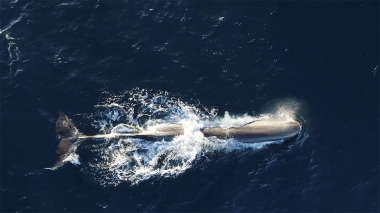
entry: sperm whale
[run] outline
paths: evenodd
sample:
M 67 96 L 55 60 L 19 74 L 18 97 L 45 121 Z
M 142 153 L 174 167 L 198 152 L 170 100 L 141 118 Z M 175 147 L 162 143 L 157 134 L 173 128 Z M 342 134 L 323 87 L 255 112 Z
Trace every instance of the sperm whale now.
M 289 120 L 282 118 L 270 118 L 255 121 L 241 126 L 228 128 L 212 127 L 203 128 L 200 130 L 204 135 L 206 137 L 215 137 L 221 139 L 228 139 L 232 138 L 240 142 L 247 143 L 256 143 L 268 141 L 287 140 L 292 138 L 299 134 L 301 126 L 297 121 Z M 59 117 L 56 122 L 56 132 L 60 140 L 60 141 L 56 149 L 57 162 L 62 161 L 66 155 L 70 153 L 72 142 L 78 139 L 105 138 L 122 137 L 127 137 L 138 138 L 150 141 L 155 141 L 170 140 L 179 135 L 184 134 L 184 127 L 180 124 L 167 124 L 160 126 L 153 131 L 144 131 L 133 133 L 116 133 L 96 135 L 89 136 L 81 134 L 67 115 L 63 111 L 59 110 Z

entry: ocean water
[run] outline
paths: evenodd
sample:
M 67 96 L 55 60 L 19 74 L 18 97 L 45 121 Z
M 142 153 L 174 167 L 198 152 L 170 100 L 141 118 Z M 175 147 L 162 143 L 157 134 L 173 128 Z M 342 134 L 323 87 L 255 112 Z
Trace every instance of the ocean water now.
M 379 212 L 379 207 L 379 61 L 379 3 L 375 1 L 338 2 L 189 1 L 32 1 L 0 1 L 1 81 L 1 212 L 290 212 Z M 63 110 L 71 119 L 81 133 L 89 135 L 135 131 L 141 129 L 153 129 L 165 123 L 180 123 L 185 126 L 185 134 L 168 141 L 149 142 L 141 139 L 117 138 L 78 140 L 74 145 L 76 150 L 57 166 L 55 160 L 55 149 L 59 141 L 55 132 L 55 124 L 59 109 Z M 299 121 L 303 126 L 299 136 L 289 141 L 271 141 L 255 144 L 245 144 L 238 141 L 207 138 L 199 131 L 201 127 L 214 126 L 230 127 L 242 125 L 260 118 L 278 116 Z

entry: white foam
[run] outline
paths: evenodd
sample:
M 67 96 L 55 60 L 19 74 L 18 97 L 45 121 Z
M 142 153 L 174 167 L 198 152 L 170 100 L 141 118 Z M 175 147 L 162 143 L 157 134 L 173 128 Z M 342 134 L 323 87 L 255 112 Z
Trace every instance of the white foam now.
M 161 141 L 151 142 L 140 139 L 129 138 L 109 139 L 102 147 L 91 150 L 98 156 L 94 162 L 90 162 L 87 170 L 100 184 L 109 185 L 115 185 L 126 181 L 132 184 L 136 184 L 142 181 L 156 177 L 174 177 L 184 172 L 196 164 L 196 160 L 215 151 L 229 152 L 239 150 L 256 150 L 264 148 L 273 143 L 281 143 L 281 141 L 267 142 L 251 144 L 241 143 L 233 139 L 224 140 L 215 138 L 205 138 L 200 131 L 201 128 L 210 126 L 229 127 L 243 125 L 250 122 L 273 116 L 285 117 L 291 119 L 293 118 L 291 110 L 287 110 L 283 107 L 273 114 L 267 114 L 256 117 L 246 114 L 238 116 L 233 116 L 226 112 L 223 117 L 216 117 L 216 109 L 206 109 L 202 110 L 195 105 L 183 102 L 176 97 L 172 97 L 166 92 L 153 93 L 146 90 L 135 89 L 135 90 L 116 96 L 110 95 L 97 106 L 98 111 L 93 118 L 95 127 L 107 133 L 114 133 L 134 131 L 136 129 L 152 130 L 165 123 L 180 123 L 184 128 L 184 134 L 176 137 L 170 141 Z M 76 162 L 73 157 L 70 162 Z
M 66 157 L 64 158 L 63 162 L 69 162 L 75 165 L 79 165 L 81 164 L 79 159 L 79 155 L 75 153 L 71 153 Z

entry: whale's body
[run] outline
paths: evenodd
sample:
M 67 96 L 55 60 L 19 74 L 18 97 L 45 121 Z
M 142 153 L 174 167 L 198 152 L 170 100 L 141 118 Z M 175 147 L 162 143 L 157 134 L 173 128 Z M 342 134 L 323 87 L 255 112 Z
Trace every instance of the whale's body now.
M 297 121 L 289 120 L 282 118 L 270 118 L 268 119 L 258 120 L 241 126 L 229 128 L 213 127 L 204 128 L 200 130 L 204 135 L 206 137 L 215 137 L 221 139 L 234 139 L 240 142 L 247 143 L 256 143 L 270 141 L 286 140 L 294 137 L 300 133 L 301 126 Z M 61 139 L 56 150 L 57 157 L 57 161 L 61 161 L 66 156 L 70 150 L 71 142 L 78 139 L 103 138 L 122 137 L 128 137 L 139 138 L 151 141 L 161 141 L 163 140 L 168 141 L 179 135 L 184 134 L 184 127 L 180 124 L 166 124 L 159 127 L 152 131 L 145 131 L 134 133 L 118 133 L 98 135 L 88 136 L 79 134 L 79 133 L 72 121 L 61 111 L 59 111 L 59 117 L 56 123 L 56 132 Z

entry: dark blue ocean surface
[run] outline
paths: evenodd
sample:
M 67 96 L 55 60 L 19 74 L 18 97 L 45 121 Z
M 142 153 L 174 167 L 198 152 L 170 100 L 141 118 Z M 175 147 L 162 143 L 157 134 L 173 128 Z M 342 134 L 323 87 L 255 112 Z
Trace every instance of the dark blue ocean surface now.
M 1 52 L 1 211 L 6 212 L 303 212 L 379 212 L 379 34 L 379 5 L 378 1 L 321 2 L 199 1 L 30 1 L 1 1 L 1 25 L 0 30 Z M 292 141 L 251 146 L 231 141 L 212 141 L 195 134 L 170 141 L 154 143 L 142 140 L 124 139 L 87 140 L 80 143 L 68 162 L 55 168 L 55 150 L 59 141 L 55 132 L 55 122 L 58 116 L 58 109 L 65 111 L 81 132 L 89 135 L 107 133 L 128 123 L 148 127 L 155 122 L 173 120 L 205 122 L 210 117 L 227 125 L 236 124 L 264 114 L 286 113 L 291 111 L 302 125 L 301 135 Z

